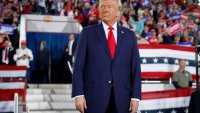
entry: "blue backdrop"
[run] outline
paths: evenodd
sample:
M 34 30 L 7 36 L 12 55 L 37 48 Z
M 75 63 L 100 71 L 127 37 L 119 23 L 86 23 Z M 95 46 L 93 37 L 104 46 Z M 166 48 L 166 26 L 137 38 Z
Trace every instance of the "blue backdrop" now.
M 27 47 L 32 50 L 34 56 L 34 60 L 30 63 L 31 69 L 31 82 L 34 82 L 38 80 L 34 80 L 35 77 L 37 73 L 36 62 L 37 54 L 36 54 L 37 52 L 40 48 L 40 43 L 43 39 L 44 40 L 47 42 L 46 45 L 47 49 L 48 49 L 51 56 L 51 82 L 54 83 L 60 83 L 62 79 L 63 72 L 63 67 L 61 59 L 65 47 L 68 42 L 68 40 L 69 34 L 50 33 L 45 33 L 31 32 L 27 32 Z M 75 37 L 77 41 L 77 39 L 79 34 L 75 34 Z

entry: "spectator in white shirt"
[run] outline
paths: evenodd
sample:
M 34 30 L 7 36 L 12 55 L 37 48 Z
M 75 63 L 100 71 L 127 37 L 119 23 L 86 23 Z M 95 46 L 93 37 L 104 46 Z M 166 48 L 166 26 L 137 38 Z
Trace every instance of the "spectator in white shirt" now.
M 26 76 L 27 82 L 30 82 L 30 67 L 29 62 L 33 60 L 33 55 L 31 50 L 26 47 L 26 41 L 24 40 L 22 41 L 21 42 L 21 48 L 20 48 L 16 50 L 16 54 L 14 56 L 14 60 L 16 61 L 16 65 L 19 66 L 26 66 L 27 68 Z

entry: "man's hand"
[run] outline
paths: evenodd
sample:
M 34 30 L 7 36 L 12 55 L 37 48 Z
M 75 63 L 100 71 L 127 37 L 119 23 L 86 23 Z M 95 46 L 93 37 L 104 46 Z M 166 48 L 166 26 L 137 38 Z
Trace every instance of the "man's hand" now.
M 132 112 L 130 113 L 136 113 L 138 111 L 139 103 L 139 102 L 135 100 L 131 100 L 130 105 L 130 109 L 128 110 Z
M 79 96 L 81 97 L 76 97 L 75 99 L 75 103 L 76 109 L 82 113 L 84 113 L 84 109 L 87 109 L 86 105 L 86 101 L 84 96 Z

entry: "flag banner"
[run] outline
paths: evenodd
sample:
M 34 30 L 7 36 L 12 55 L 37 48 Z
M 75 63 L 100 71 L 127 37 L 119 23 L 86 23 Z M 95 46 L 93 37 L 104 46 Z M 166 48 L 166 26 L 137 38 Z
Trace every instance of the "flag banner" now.
M 180 20 L 180 15 L 178 14 L 176 14 L 172 16 L 172 20 L 175 21 L 176 20 Z
M 169 90 L 161 91 L 147 92 L 143 92 L 142 95 L 142 100 L 141 100 L 139 109 L 140 109 L 142 113 L 188 113 L 188 109 L 190 98 L 191 93 L 196 90 L 193 88 L 182 88 L 184 89 Z
M 13 35 L 14 31 L 14 27 L 11 25 L 5 24 L 1 24 L 0 27 L 0 32 L 2 33 L 6 33 L 12 35 Z
M 197 5 L 195 4 L 190 4 L 187 8 L 188 11 L 190 12 L 197 8 Z
M 181 14 L 180 17 L 180 19 L 184 20 L 188 20 L 189 19 L 189 15 L 185 14 Z
M 14 112 L 14 94 L 17 93 L 18 93 L 19 97 L 19 101 L 21 101 L 25 102 L 26 92 L 26 82 L 25 78 L 26 70 L 27 68 L 24 66 L 0 66 L 0 79 L 1 77 L 0 84 L 0 112 Z M 20 79 L 19 79 L 15 77 L 20 77 Z
M 0 101 L 0 107 L 1 113 L 3 113 L 6 112 L 4 113 L 9 112 L 14 112 L 14 101 L 13 100 L 11 101 Z
M 170 36 L 176 33 L 182 29 L 182 28 L 179 22 L 175 22 L 171 24 L 168 28 L 168 33 Z
M 200 12 L 193 12 L 193 16 L 200 18 Z
M 0 77 L 4 78 L 15 77 L 13 78 L 17 77 L 21 77 L 24 78 L 26 74 L 26 69 L 28 69 L 24 66 L 0 66 Z
M 194 47 L 190 47 L 171 45 L 166 44 L 160 45 L 148 45 L 140 44 L 142 45 L 138 45 L 141 59 L 141 64 L 142 78 L 145 79 L 167 79 L 171 78 L 174 72 L 179 69 L 178 60 L 181 59 L 185 59 L 186 61 L 186 70 L 187 70 L 193 75 L 193 79 L 195 79 L 196 72 L 195 61 L 195 56 L 194 51 L 195 53 L 195 49 Z
M 19 101 L 21 101 L 25 102 L 26 92 L 26 80 L 10 79 L 11 80 L 7 79 L 2 79 L 0 85 L 0 111 L 3 112 L 13 112 L 14 110 L 14 94 L 17 93 L 18 93 L 19 97 Z
M 145 7 L 149 5 L 150 5 L 150 4 L 149 0 L 142 0 L 142 6 Z
M 193 29 L 194 27 L 195 29 L 195 24 L 193 23 L 188 23 L 187 26 L 188 27 Z

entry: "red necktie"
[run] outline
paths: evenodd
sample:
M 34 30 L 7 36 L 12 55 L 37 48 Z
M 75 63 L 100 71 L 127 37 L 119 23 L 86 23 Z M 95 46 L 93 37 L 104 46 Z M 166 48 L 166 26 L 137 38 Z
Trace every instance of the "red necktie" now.
M 4 60 L 7 60 L 8 56 L 8 48 L 5 48 L 5 53 Z
M 114 31 L 113 27 L 110 26 L 108 29 L 109 29 L 108 36 L 108 45 L 111 55 L 112 59 L 114 59 L 115 52 L 116 48 L 116 45 L 114 35 L 112 31 L 113 29 Z

